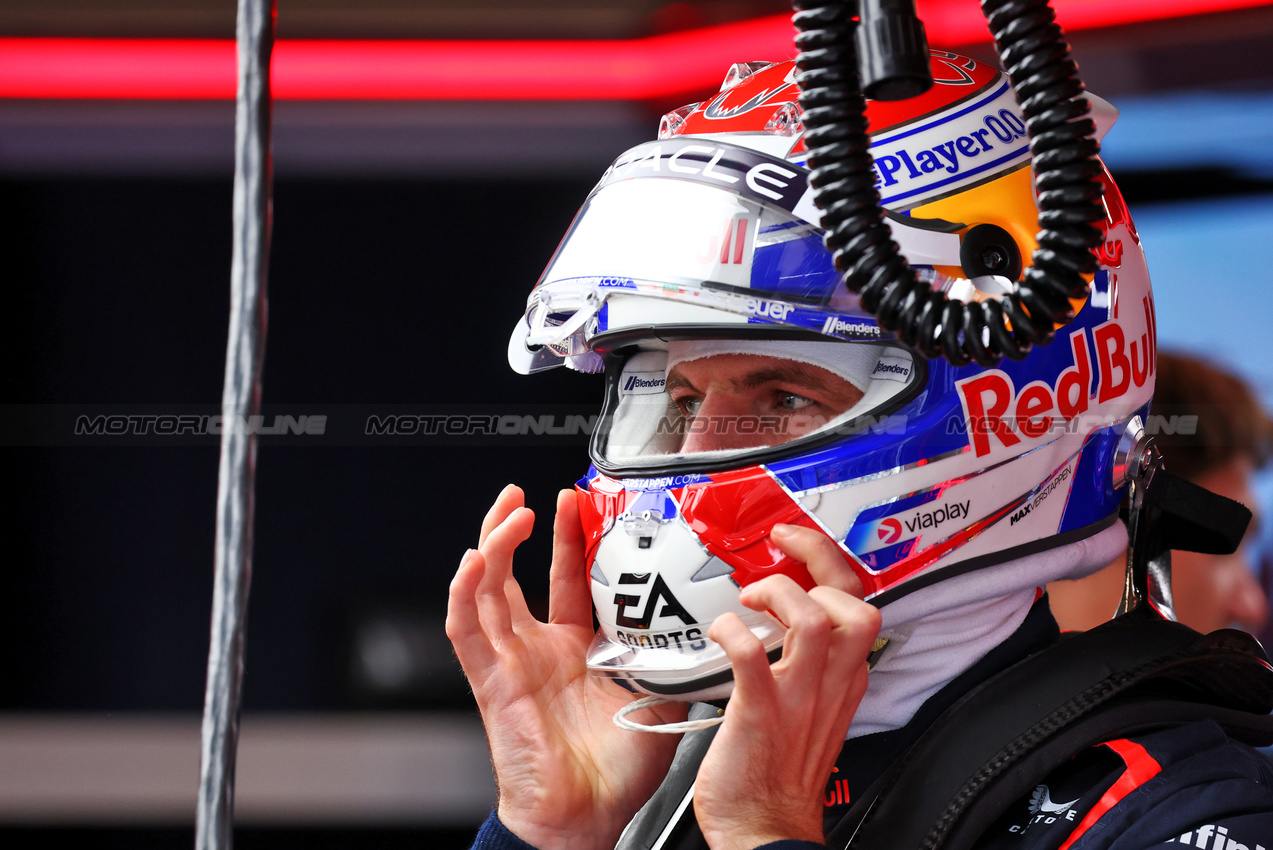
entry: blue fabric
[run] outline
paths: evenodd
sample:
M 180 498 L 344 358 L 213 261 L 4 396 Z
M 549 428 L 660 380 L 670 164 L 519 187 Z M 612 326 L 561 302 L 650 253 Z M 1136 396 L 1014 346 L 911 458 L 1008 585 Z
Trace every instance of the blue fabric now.
M 519 838 L 506 828 L 498 818 L 497 813 L 493 810 L 482 825 L 472 846 L 473 850 L 536 850 L 533 846 Z

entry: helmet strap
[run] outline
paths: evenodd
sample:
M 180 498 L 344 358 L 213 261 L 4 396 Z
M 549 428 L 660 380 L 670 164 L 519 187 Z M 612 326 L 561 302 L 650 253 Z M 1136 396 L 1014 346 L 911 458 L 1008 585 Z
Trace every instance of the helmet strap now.
M 627 715 L 648 708 L 655 707 L 659 705 L 676 704 L 681 701 L 674 700 L 659 696 L 648 696 L 636 700 L 615 713 L 613 721 L 617 727 L 630 731 L 663 733 L 668 734 L 679 734 L 707 729 L 724 722 L 724 708 L 717 709 L 717 716 L 666 724 L 643 724 L 627 719 Z

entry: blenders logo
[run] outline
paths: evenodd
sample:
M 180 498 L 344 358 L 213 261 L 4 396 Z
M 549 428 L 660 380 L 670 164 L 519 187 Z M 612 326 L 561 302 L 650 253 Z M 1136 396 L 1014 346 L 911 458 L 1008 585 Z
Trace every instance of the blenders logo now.
M 821 331 L 825 335 L 836 335 L 857 338 L 872 338 L 881 336 L 881 332 L 878 326 L 861 322 L 848 320 L 840 316 L 828 316 Z
M 633 395 L 655 394 L 663 392 L 666 382 L 663 372 L 635 372 L 627 374 L 622 378 L 621 389 L 624 394 Z
M 881 357 L 870 376 L 874 379 L 884 379 L 904 383 L 909 379 L 913 365 L 903 359 L 894 357 Z

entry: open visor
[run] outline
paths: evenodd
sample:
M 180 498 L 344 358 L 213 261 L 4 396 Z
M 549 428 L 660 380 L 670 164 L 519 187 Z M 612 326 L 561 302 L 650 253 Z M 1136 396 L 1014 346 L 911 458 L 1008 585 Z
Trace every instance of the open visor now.
M 882 339 L 874 319 L 860 310 L 856 296 L 847 291 L 823 244 L 803 167 L 740 147 L 702 140 L 666 140 L 635 147 L 612 165 L 577 215 L 529 299 L 527 311 L 510 340 L 509 359 L 516 371 L 527 373 L 557 366 L 566 358 L 577 368 L 598 372 L 597 350 L 640 329 L 664 329 L 671 334 L 720 333 L 765 323 L 832 339 Z M 889 225 L 904 254 L 916 267 L 960 266 L 960 240 L 952 225 L 920 225 L 903 216 L 889 216 Z
M 895 424 L 889 414 L 911 398 L 923 382 L 923 365 L 909 349 L 883 342 L 818 342 L 744 339 L 646 343 L 611 358 L 602 415 L 591 445 L 592 459 L 599 469 L 616 474 L 661 474 L 691 466 L 696 470 L 736 467 L 740 461 L 762 463 L 862 430 L 886 430 Z M 790 364 L 789 377 L 769 380 L 754 391 L 762 406 L 735 414 L 719 415 L 695 410 L 693 389 L 686 386 L 681 363 L 736 354 L 762 354 Z M 739 375 L 741 381 L 752 381 L 751 375 Z

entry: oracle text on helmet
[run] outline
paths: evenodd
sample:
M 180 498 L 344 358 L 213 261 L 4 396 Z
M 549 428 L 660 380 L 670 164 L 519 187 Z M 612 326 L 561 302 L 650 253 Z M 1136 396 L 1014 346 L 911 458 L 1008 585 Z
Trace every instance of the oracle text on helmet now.
M 643 172 L 674 177 L 684 175 L 726 186 L 733 186 L 741 181 L 754 193 L 778 202 L 784 200 L 784 191 L 791 190 L 797 177 L 803 180 L 801 172 L 794 168 L 788 168 L 771 161 L 759 162 L 740 175 L 720 166 L 722 158 L 728 154 L 737 155 L 736 149 L 704 144 L 683 145 L 666 156 L 661 145 L 656 144 L 640 149 L 643 154 L 630 160 L 614 163 L 602 178 L 602 183 L 613 177 L 623 178 Z
M 1052 386 L 1036 380 L 1019 389 L 1015 387 L 1010 376 L 1001 370 L 995 369 L 957 383 L 970 443 L 977 457 L 989 454 L 996 443 L 1007 448 L 1049 434 L 1057 417 L 1069 423 L 1086 413 L 1094 400 L 1099 405 L 1122 396 L 1133 387 L 1142 388 L 1155 371 L 1156 347 L 1151 322 L 1146 321 L 1146 331 L 1137 339 L 1128 340 L 1122 326 L 1110 320 L 1092 329 L 1094 351 L 1090 351 L 1085 331 L 1074 331 L 1068 339 L 1075 364 L 1062 371 Z M 1144 302 L 1147 317 L 1152 313 L 1152 303 L 1147 297 Z M 1097 380 L 1095 400 L 1091 391 L 1093 378 Z

